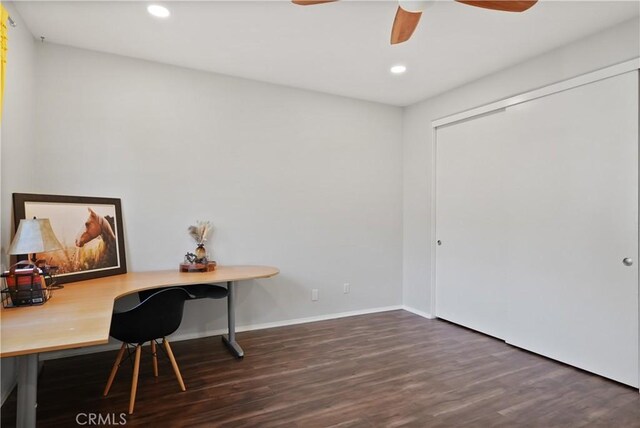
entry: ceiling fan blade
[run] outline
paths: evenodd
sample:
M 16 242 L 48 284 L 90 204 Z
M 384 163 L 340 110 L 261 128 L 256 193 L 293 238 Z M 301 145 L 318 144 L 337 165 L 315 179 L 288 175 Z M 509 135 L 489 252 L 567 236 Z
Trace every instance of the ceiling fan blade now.
M 537 0 L 523 1 L 479 0 L 455 0 L 458 2 L 469 5 L 488 9 L 512 12 L 522 12 L 527 10 L 537 3 Z
M 303 5 L 303 6 L 320 4 L 334 2 L 338 0 L 292 0 L 292 4 L 293 3 L 297 5 Z
M 391 45 L 407 41 L 411 37 L 419 22 L 422 12 L 409 12 L 403 9 L 399 5 L 393 24 L 391 35 Z

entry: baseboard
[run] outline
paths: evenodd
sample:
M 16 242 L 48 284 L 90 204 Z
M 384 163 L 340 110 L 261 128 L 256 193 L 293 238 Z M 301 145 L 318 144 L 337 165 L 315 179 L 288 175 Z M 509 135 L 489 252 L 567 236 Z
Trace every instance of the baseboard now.
M 274 322 L 270 323 L 256 324 L 247 326 L 239 327 L 235 330 L 239 332 L 265 329 L 284 326 L 301 324 L 354 316 L 404 309 L 400 304 L 395 306 L 391 306 L 352 311 L 322 315 L 318 316 L 293 319 Z
M 253 324 L 236 327 L 236 332 L 252 331 L 257 330 L 315 322 L 353 316 L 405 309 L 411 312 L 418 313 L 399 305 L 391 306 L 336 313 L 309 317 L 292 319 L 260 324 Z M 40 360 L 51 360 L 55 359 L 95 353 L 119 349 L 121 343 L 109 343 L 109 344 L 90 347 L 51 352 L 40 354 Z M 227 329 L 216 329 L 196 332 L 180 333 L 171 336 L 172 342 L 188 340 L 220 335 L 227 333 Z M 420 313 L 418 315 L 425 316 Z
M 433 315 L 405 305 L 404 306 L 403 304 L 402 309 L 420 316 L 429 319 L 434 319 L 437 318 Z

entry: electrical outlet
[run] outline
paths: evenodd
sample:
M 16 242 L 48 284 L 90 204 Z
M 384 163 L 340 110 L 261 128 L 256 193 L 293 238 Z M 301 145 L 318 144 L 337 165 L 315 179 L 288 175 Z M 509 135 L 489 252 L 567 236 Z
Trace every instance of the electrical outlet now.
M 350 283 L 344 283 L 343 286 L 343 293 L 346 294 L 350 293 Z
M 317 289 L 312 289 L 311 298 L 312 301 L 318 301 L 319 299 L 319 290 Z

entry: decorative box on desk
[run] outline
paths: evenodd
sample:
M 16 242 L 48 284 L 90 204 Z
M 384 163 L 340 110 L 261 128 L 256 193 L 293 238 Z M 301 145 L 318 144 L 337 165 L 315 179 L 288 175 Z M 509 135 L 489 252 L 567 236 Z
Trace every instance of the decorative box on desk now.
M 216 267 L 217 263 L 214 261 L 209 261 L 206 263 L 180 263 L 180 272 L 207 272 L 214 271 Z
M 34 266 L 26 267 L 23 265 L 18 264 L 2 274 L 3 281 L 1 290 L 3 307 L 7 308 L 11 307 L 41 305 L 51 298 L 53 289 L 59 287 L 55 287 L 55 281 L 52 275 L 48 272 L 45 273 L 40 269 Z

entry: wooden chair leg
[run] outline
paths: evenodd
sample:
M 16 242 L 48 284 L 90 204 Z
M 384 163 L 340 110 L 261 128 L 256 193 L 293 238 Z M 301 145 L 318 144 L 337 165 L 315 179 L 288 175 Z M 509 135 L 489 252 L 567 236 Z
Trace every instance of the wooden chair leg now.
M 141 344 L 136 345 L 136 351 L 135 356 L 132 382 L 131 389 L 130 401 L 129 406 L 129 414 L 133 414 L 134 408 L 137 389 L 139 370 L 141 351 Z
M 181 390 L 185 392 L 186 388 L 181 375 L 176 361 L 168 341 L 164 337 L 163 339 L 163 343 L 166 350 L 168 356 L 170 360 L 176 377 L 179 383 Z
M 158 377 L 158 364 L 157 353 L 156 344 L 155 340 L 151 340 L 151 349 L 153 361 L 153 373 L 155 377 Z
M 120 349 L 114 364 L 111 371 L 109 378 L 103 393 L 103 396 L 107 396 L 109 392 L 111 386 L 115 377 L 127 346 L 126 343 L 122 343 L 122 345 Z

